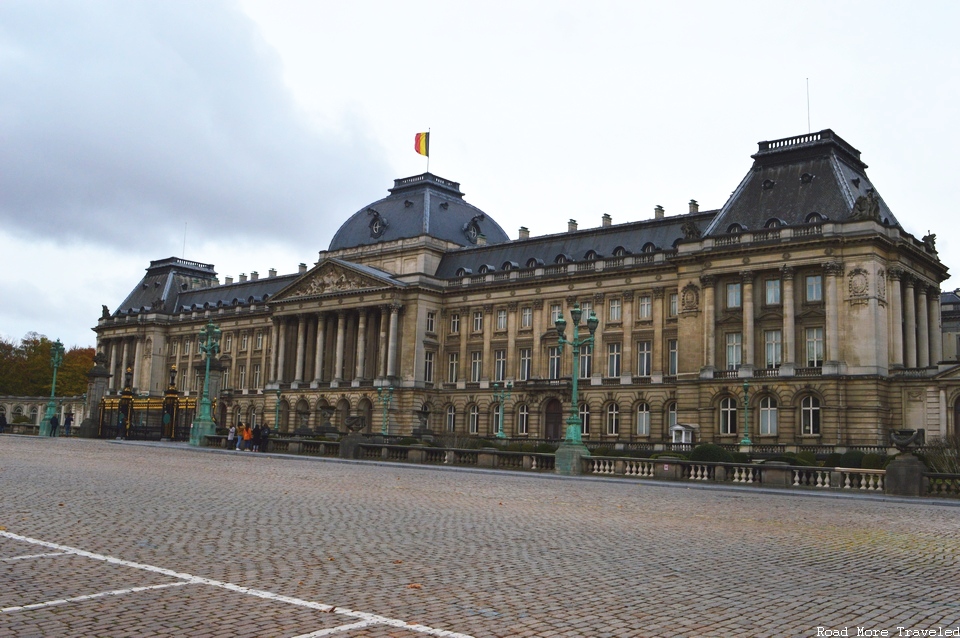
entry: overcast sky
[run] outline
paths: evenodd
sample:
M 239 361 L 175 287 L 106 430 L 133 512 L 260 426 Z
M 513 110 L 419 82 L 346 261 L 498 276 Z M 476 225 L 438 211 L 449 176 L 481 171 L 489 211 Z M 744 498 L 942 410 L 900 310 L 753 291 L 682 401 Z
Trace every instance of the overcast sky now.
M 960 52 L 955 35 L 960 3 L 824 2 L 431 2 L 256 0 L 179 2 L 2 0 L 0 15 L 0 336 L 16 340 L 33 330 L 71 345 L 93 346 L 101 303 L 113 310 L 137 283 L 151 260 L 174 256 L 214 264 L 221 278 L 256 271 L 294 272 L 301 261 L 312 265 L 343 220 L 386 194 L 394 178 L 422 173 L 427 163 L 412 150 L 415 132 L 432 130 L 430 171 L 460 183 L 467 199 L 497 220 L 514 239 L 521 224 L 535 235 L 564 231 L 569 218 L 584 228 L 598 226 L 605 212 L 617 223 L 649 218 L 658 203 L 670 214 L 683 213 L 692 197 L 705 209 L 719 208 L 749 169 L 757 142 L 801 134 L 810 130 L 830 128 L 860 150 L 879 193 L 911 234 L 937 233 L 940 257 L 953 271 L 960 267 L 955 221 Z M 943 289 L 960 286 L 956 276 Z

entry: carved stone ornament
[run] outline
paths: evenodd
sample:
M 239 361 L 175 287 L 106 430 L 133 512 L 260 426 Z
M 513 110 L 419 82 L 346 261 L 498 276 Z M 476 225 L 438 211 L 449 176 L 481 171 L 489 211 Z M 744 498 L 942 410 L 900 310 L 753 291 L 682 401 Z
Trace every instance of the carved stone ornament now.
M 884 300 L 886 299 L 886 293 L 885 272 L 881 268 L 877 275 L 877 294 L 879 299 Z
M 372 216 L 372 218 L 369 225 L 371 237 L 376 238 L 381 237 L 386 229 L 389 225 L 386 219 L 376 210 L 372 208 L 367 209 L 368 214 Z
M 857 267 L 848 273 L 848 280 L 849 296 L 853 299 L 866 299 L 869 293 L 869 275 L 867 271 L 861 267 Z
M 372 288 L 373 286 L 369 281 L 357 274 L 336 265 L 330 265 L 296 287 L 288 295 L 292 297 L 310 296 Z
M 923 236 L 922 241 L 927 251 L 933 253 L 937 253 L 935 245 L 936 238 L 936 234 L 930 233 L 929 230 L 927 235 Z
M 682 311 L 687 312 L 699 310 L 699 288 L 692 283 L 688 283 L 682 290 L 681 305 L 682 303 Z
M 874 189 L 869 189 L 866 194 L 858 197 L 855 202 L 851 212 L 851 220 L 866 220 L 881 221 L 880 212 L 880 201 Z
M 462 231 L 470 243 L 476 244 L 481 231 L 479 223 L 485 219 L 485 215 L 482 213 L 473 217 L 462 226 Z
M 681 232 L 683 232 L 685 239 L 690 240 L 700 239 L 701 235 L 701 231 L 697 225 L 693 222 L 688 220 L 681 225 Z

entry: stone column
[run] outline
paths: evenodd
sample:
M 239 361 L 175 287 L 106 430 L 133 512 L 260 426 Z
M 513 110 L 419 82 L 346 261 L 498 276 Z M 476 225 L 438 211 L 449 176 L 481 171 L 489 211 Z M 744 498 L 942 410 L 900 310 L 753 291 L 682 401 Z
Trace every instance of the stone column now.
M 906 359 L 905 363 L 907 368 L 917 368 L 917 340 L 916 319 L 914 279 L 911 275 L 904 274 L 904 279 L 905 332 L 905 351 Z
M 307 324 L 305 316 L 299 314 L 297 317 L 298 326 L 296 348 L 295 376 L 294 383 L 303 383 L 305 359 L 306 333 L 306 328 Z
M 742 367 L 746 367 L 748 372 L 752 370 L 755 362 L 754 335 L 754 316 L 753 287 L 754 273 L 748 271 L 740 272 L 743 296 L 742 299 L 742 316 L 743 346 Z
M 343 381 L 344 365 L 345 339 L 346 316 L 344 310 L 337 310 L 337 326 L 336 347 L 334 377 L 334 381 L 339 383 Z
M 133 387 L 140 388 L 142 384 L 141 375 L 141 365 L 143 357 L 143 340 L 139 337 L 135 339 L 133 370 Z M 149 383 L 147 388 L 149 391 Z
M 109 391 L 112 392 L 116 390 L 116 379 L 121 375 L 117 375 L 117 349 L 118 351 L 116 340 L 111 339 L 109 343 L 110 351 L 110 363 L 109 372 L 111 376 L 109 378 Z
M 918 301 L 917 314 L 918 342 L 917 347 L 917 361 L 918 367 L 925 368 L 930 365 L 930 342 L 928 329 L 929 325 L 927 297 L 927 292 L 928 286 L 923 283 L 919 283 L 917 291 L 918 292 L 917 303 Z
M 887 271 L 890 278 L 890 295 L 889 306 L 891 313 L 890 320 L 891 324 L 890 329 L 891 337 L 890 341 L 891 359 L 891 367 L 900 368 L 904 366 L 903 321 L 904 306 L 901 291 L 901 281 L 903 274 L 902 268 L 892 268 Z
M 270 370 L 269 372 L 270 380 L 275 383 L 279 382 L 277 367 L 277 361 L 279 349 L 279 318 L 272 318 L 271 345 Z
M 840 362 L 839 341 L 839 311 L 837 277 L 842 274 L 843 265 L 837 262 L 830 262 L 822 265 L 826 274 L 825 281 L 825 287 L 826 343 L 825 361 L 834 362 Z
M 326 317 L 325 313 L 316 313 L 317 329 L 315 359 L 315 383 L 319 384 L 322 380 L 323 374 L 325 341 L 326 333 L 325 329 Z
M 661 383 L 663 376 L 668 372 L 665 368 L 665 353 L 666 345 L 663 339 L 664 314 L 664 287 L 655 287 L 653 291 L 653 304 L 652 313 L 654 332 L 652 360 L 652 370 L 653 376 L 659 378 Z
M 468 381 L 469 377 L 469 365 L 467 347 L 469 332 L 472 328 L 472 317 L 469 307 L 464 307 L 460 309 L 459 354 L 459 359 L 458 382 Z
M 783 364 L 789 364 L 791 368 L 796 362 L 796 337 L 794 295 L 794 268 L 784 266 L 781 271 L 783 288 L 782 293 L 783 323 Z
M 285 359 L 287 326 L 285 320 L 282 319 L 278 325 L 279 338 L 277 356 L 276 354 L 277 364 L 277 383 L 283 383 L 285 378 Z
M 398 340 L 399 322 L 399 313 L 401 306 L 398 304 L 390 304 L 389 338 L 387 364 L 387 376 L 393 378 L 397 376 Z
M 121 378 L 125 375 L 126 369 L 129 364 L 129 339 L 123 339 L 122 344 L 121 367 Z M 125 386 L 125 382 L 122 381 L 121 384 Z
M 359 316 L 357 332 L 356 367 L 355 372 L 355 380 L 360 380 L 364 378 L 365 369 L 364 371 L 366 352 L 366 319 L 367 311 L 364 307 L 358 310 Z
M 387 376 L 387 354 L 388 318 L 389 314 L 388 306 L 383 305 L 379 307 L 380 316 L 378 348 L 378 376 L 381 380 Z
M 543 304 L 543 298 L 538 298 L 533 301 L 533 334 L 532 332 L 533 342 L 531 352 L 531 377 L 537 377 L 546 378 L 544 366 L 542 365 L 543 358 L 540 338 L 544 331 Z M 541 431 L 540 436 L 544 436 Z M 465 352 L 465 343 L 463 350 Z
M 716 276 L 710 275 L 701 275 L 700 280 L 704 294 L 703 308 L 704 312 L 703 314 L 704 366 L 709 369 L 715 369 L 715 291 Z
M 255 342 L 253 336 L 252 331 L 247 331 L 250 335 L 248 339 L 245 362 L 246 372 L 245 384 L 241 390 L 252 388 L 253 374 L 252 358 Z
M 507 347 L 507 359 L 506 378 L 518 379 L 518 369 L 516 349 L 516 335 L 518 327 L 517 315 L 518 303 L 515 301 L 508 303 L 507 310 L 507 336 L 508 340 Z
M 633 348 L 634 340 L 632 336 L 634 321 L 634 291 L 630 290 L 624 290 L 622 297 L 622 306 L 621 306 L 623 333 L 622 344 L 622 355 L 621 376 L 625 377 L 632 376 L 637 369 L 637 364 L 633 359 Z
M 928 313 L 929 321 L 929 325 L 928 329 L 930 340 L 930 359 L 929 364 L 934 367 L 943 359 L 942 348 L 942 335 L 940 321 L 941 317 L 940 300 L 940 289 L 936 286 L 931 286 L 929 290 L 929 309 Z
M 480 376 L 481 379 L 493 379 L 492 368 L 493 366 L 491 348 L 491 339 L 493 331 L 493 304 L 484 304 L 482 308 L 483 316 L 483 346 L 482 355 L 483 359 Z

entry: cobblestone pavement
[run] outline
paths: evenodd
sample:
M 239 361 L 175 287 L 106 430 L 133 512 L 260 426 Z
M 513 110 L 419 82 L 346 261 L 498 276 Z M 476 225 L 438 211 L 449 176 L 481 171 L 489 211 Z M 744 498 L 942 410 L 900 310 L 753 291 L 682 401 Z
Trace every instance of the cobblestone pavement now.
M 622 480 L 595 480 L 359 463 L 124 443 L 0 435 L 0 636 L 239 636 L 288 638 L 331 635 L 352 638 L 435 636 L 819 636 L 835 631 L 887 630 L 891 636 L 912 635 L 896 628 L 960 630 L 960 508 L 935 502 L 797 495 L 767 491 L 701 489 Z

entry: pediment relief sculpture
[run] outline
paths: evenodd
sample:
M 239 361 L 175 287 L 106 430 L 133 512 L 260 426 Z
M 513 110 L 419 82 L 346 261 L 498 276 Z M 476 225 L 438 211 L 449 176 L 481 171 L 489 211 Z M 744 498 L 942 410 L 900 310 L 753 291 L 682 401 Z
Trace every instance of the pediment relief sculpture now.
M 314 296 L 381 287 L 383 284 L 336 265 L 332 265 L 322 269 L 306 280 L 298 284 L 283 297 L 295 297 Z

